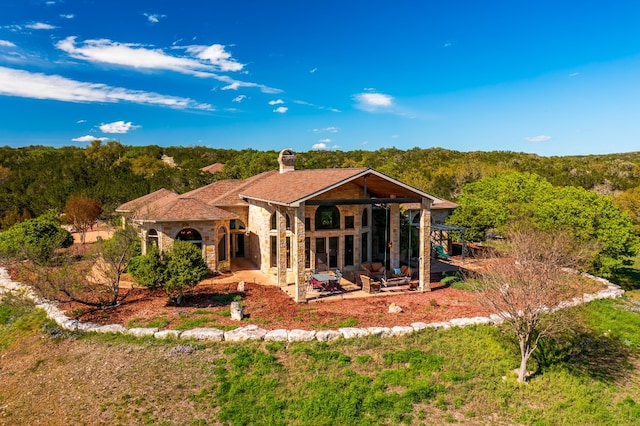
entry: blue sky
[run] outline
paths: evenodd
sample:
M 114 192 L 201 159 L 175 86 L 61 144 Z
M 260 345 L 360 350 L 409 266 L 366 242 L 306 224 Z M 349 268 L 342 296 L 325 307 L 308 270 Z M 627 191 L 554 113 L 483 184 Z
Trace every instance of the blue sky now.
M 464 151 L 506 150 L 551 155 L 615 153 L 640 150 L 640 1 L 459 1 L 455 0 L 249 1 L 4 0 L 0 6 L 0 144 L 14 147 L 30 145 L 81 146 L 94 139 L 118 140 L 127 145 L 199 145 L 220 148 L 369 150 L 395 146 L 401 149 L 439 147 Z

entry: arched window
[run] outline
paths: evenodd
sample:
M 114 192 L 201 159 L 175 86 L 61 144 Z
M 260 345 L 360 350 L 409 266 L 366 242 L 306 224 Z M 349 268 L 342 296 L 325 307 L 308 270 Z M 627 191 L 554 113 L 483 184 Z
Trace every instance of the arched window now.
M 277 212 L 274 212 L 271 216 L 271 230 L 276 230 L 277 228 Z M 291 221 L 289 215 L 285 213 L 286 226 L 286 230 L 290 230 L 291 228 Z
M 315 217 L 315 229 L 340 229 L 340 213 L 337 207 L 333 206 L 321 206 L 316 210 Z
M 368 209 L 366 208 L 365 207 L 362 213 L 361 225 L 362 227 L 366 227 L 369 226 L 369 218 Z
M 245 226 L 243 222 L 237 219 L 234 219 L 230 221 L 230 229 L 233 230 L 245 230 Z
M 225 261 L 227 258 L 227 233 L 225 228 L 221 227 L 218 231 L 218 248 L 217 246 L 218 254 L 218 261 Z
M 155 246 L 156 248 L 159 247 L 158 232 L 154 229 L 150 229 L 147 234 L 147 247 Z
M 202 238 L 199 232 L 194 229 L 188 228 L 182 230 L 177 234 L 176 239 L 179 240 L 186 241 L 190 242 L 200 248 L 202 248 Z

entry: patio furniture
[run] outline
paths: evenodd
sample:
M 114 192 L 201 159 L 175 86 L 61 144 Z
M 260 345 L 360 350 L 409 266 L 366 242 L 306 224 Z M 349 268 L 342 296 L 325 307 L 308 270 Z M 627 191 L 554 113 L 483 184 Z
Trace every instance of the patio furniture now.
M 382 262 L 373 262 L 371 263 L 362 263 L 361 268 L 366 271 L 367 275 L 370 277 L 381 279 L 385 274 L 386 270 Z
M 316 273 L 312 275 L 312 281 L 319 283 L 322 289 L 326 291 L 333 292 L 340 291 L 340 289 L 336 276 L 331 274 L 325 273 Z
M 368 293 L 376 293 L 380 292 L 381 284 L 381 283 L 374 280 L 370 277 L 367 275 L 360 275 L 360 278 L 362 282 L 363 286 L 362 285 L 362 290 Z
M 435 253 L 437 258 L 447 260 L 449 259 L 449 254 L 446 253 L 444 249 L 441 245 L 435 245 L 434 247 Z

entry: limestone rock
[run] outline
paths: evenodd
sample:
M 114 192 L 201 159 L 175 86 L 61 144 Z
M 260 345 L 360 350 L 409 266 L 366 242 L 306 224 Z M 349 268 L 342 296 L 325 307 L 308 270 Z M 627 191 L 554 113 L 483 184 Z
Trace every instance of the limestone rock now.
M 428 326 L 426 323 L 422 322 L 413 322 L 415 323 L 411 323 L 411 327 L 416 331 L 425 330 Z
M 154 332 L 154 337 L 157 339 L 178 338 L 180 336 L 182 332 L 178 330 L 162 330 L 155 333 Z
M 387 327 L 368 327 L 367 330 L 369 334 L 374 336 L 381 337 L 387 337 L 391 335 L 391 328 Z
M 284 329 L 274 329 L 276 330 L 271 330 L 266 333 L 264 337 L 265 342 L 266 341 L 287 341 L 288 339 L 288 331 Z
M 199 340 L 204 340 L 223 341 L 224 337 L 224 331 L 214 328 L 195 328 L 195 329 L 184 331 L 180 336 L 181 339 L 186 339 L 191 338 Z
M 389 305 L 388 312 L 391 313 L 399 313 L 403 312 L 402 308 L 394 303 L 392 303 Z
M 235 341 L 256 340 L 260 340 L 264 338 L 268 331 L 260 328 L 256 325 L 248 325 L 248 326 L 225 332 L 224 335 L 226 341 Z
M 391 335 L 396 336 L 400 336 L 408 334 L 415 332 L 414 331 L 413 327 L 409 326 L 395 326 L 391 328 Z
M 316 331 L 310 330 L 312 331 L 306 330 L 294 329 L 289 331 L 288 337 L 288 341 L 292 342 L 297 341 L 310 341 L 315 339 Z
M 238 281 L 237 290 L 238 292 L 243 293 L 245 292 L 245 281 L 240 281 L 239 283 Z
M 231 318 L 232 320 L 241 321 L 243 318 L 243 308 L 240 302 L 235 301 L 231 303 L 230 308 Z
M 321 330 L 316 332 L 316 339 L 319 341 L 325 342 L 336 339 L 336 338 L 343 337 L 341 333 L 335 330 Z
M 338 330 L 343 336 L 346 339 L 362 337 L 369 335 L 369 331 L 368 330 L 364 328 L 349 327 L 345 327 L 343 328 L 339 328 Z
M 127 331 L 128 334 L 138 337 L 151 336 L 155 336 L 155 333 L 157 333 L 159 329 L 157 328 L 145 328 L 140 327 L 136 328 L 132 328 Z

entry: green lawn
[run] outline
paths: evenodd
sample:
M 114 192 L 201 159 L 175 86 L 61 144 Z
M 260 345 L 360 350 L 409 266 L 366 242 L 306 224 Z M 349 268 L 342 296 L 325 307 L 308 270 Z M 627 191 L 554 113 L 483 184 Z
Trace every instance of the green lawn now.
M 528 384 L 518 384 L 513 370 L 520 360 L 515 343 L 497 327 L 479 326 L 441 331 L 428 330 L 400 338 L 373 338 L 304 343 L 254 342 L 239 344 L 191 342 L 180 340 L 161 341 L 117 335 L 83 335 L 61 331 L 40 312 L 15 300 L 0 305 L 0 424 L 218 424 L 321 425 L 428 424 L 634 425 L 640 423 L 640 319 L 637 303 L 628 299 L 599 301 L 575 309 L 576 324 L 565 335 L 545 344 L 530 365 L 535 374 Z

